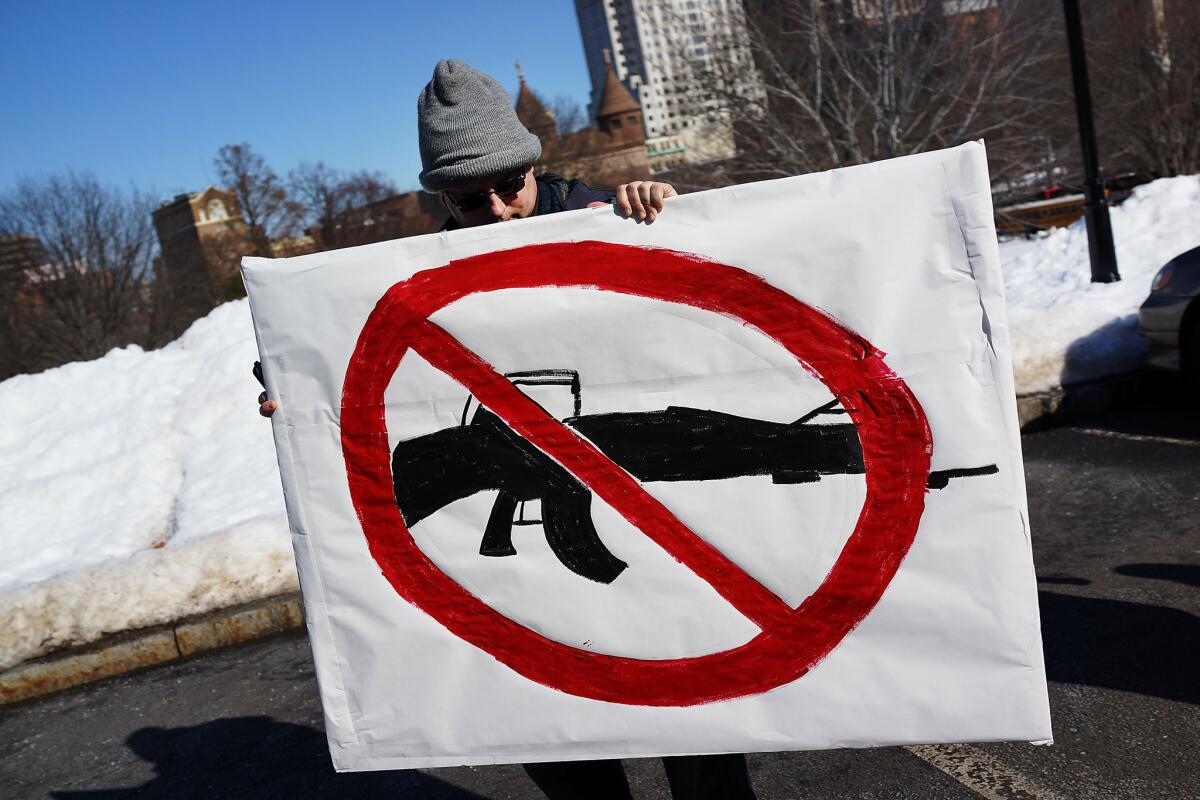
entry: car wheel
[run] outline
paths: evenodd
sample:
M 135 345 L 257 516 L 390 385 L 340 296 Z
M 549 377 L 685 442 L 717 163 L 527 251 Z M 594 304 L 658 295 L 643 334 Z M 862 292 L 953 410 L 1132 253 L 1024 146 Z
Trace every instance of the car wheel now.
M 1181 365 L 1185 378 L 1190 385 L 1200 388 L 1200 314 L 1193 314 L 1180 338 L 1182 348 L 1181 355 Z

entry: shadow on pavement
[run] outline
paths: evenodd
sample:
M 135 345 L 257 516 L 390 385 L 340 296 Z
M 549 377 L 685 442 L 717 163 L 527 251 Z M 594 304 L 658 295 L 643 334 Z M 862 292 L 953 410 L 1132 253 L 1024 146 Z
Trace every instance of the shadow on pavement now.
M 1136 435 L 1163 436 L 1193 440 L 1200 440 L 1200 416 L 1195 413 L 1196 404 L 1200 398 L 1200 389 L 1190 383 L 1184 376 L 1174 373 L 1144 369 L 1138 372 L 1136 381 L 1114 398 L 1115 407 L 1107 412 L 1087 416 L 1083 424 L 1092 427 Z
M 1188 564 L 1135 563 L 1118 566 L 1113 569 L 1115 573 L 1127 576 L 1172 581 L 1191 587 L 1200 587 L 1200 566 Z M 1200 671 L 1200 664 L 1196 667 Z
M 1050 576 L 1038 576 L 1036 581 L 1040 584 L 1066 585 L 1077 586 L 1086 586 L 1091 585 L 1092 581 L 1086 579 L 1068 576 L 1048 575 Z
M 1200 683 L 1197 679 L 1196 653 L 1200 652 L 1200 617 L 1175 608 L 1039 591 L 1047 674 L 1051 681 L 1086 685 L 1126 691 L 1200 705 Z
M 55 800 L 177 800 L 204 799 L 311 800 L 318 798 L 429 798 L 433 800 L 480 800 L 480 796 L 414 770 L 339 774 L 333 771 L 324 735 L 312 727 L 276 721 L 264 715 L 217 720 L 190 727 L 168 729 L 152 727 L 134 732 L 125 743 L 140 757 L 155 765 L 156 778 L 138 787 L 50 792 Z

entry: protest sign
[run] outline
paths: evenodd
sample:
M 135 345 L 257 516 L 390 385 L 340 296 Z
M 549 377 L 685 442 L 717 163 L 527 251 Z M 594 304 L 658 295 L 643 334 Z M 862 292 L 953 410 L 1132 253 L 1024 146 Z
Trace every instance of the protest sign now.
M 569 759 L 991 740 L 1047 740 L 1051 737 L 1002 286 L 982 144 L 678 198 L 648 227 L 597 208 L 282 260 L 247 259 L 244 266 L 267 383 L 282 405 L 272 421 L 333 759 L 338 769 L 375 769 Z

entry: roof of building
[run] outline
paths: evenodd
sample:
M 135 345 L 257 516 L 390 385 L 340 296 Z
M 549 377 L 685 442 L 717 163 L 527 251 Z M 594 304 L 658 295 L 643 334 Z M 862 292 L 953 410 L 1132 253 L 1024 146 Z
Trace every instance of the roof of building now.
M 554 118 L 552 114 L 528 87 L 522 76 L 520 83 L 515 107 L 518 118 L 528 127 L 544 124 L 554 125 Z
M 529 130 L 543 139 L 552 138 L 556 131 L 556 121 L 554 113 L 547 109 L 533 91 L 527 86 L 523 70 L 519 61 L 516 64 L 519 80 L 519 87 L 515 107 L 516 114 L 521 123 Z
M 597 117 L 601 117 L 641 110 L 639 103 L 617 76 L 610 61 L 607 66 L 604 91 Z
M 164 208 L 179 203 L 186 202 L 190 202 L 210 193 L 214 192 L 223 195 L 227 195 L 231 194 L 230 190 L 224 189 L 210 184 L 202 190 L 177 194 L 172 199 L 164 201 L 160 204 L 159 209 Z

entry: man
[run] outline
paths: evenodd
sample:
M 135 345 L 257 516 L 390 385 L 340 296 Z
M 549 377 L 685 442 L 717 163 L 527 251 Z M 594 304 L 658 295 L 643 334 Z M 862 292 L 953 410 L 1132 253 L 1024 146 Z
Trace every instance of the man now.
M 652 223 L 664 208 L 664 201 L 677 193 L 668 183 L 634 180 L 610 192 L 550 174 L 535 176 L 533 166 L 541 155 L 541 141 L 520 123 L 506 91 L 494 79 L 459 61 L 445 60 L 438 62 L 432 79 L 418 98 L 419 145 L 422 161 L 421 184 L 427 191 L 438 193 L 450 216 L 442 230 L 472 227 L 564 211 L 603 206 L 611 202 L 618 213 L 639 222 Z M 743 755 L 728 755 L 663 758 L 674 800 L 752 800 L 754 796 Z M 551 800 L 621 800 L 632 797 L 620 760 L 525 764 L 526 772 Z M 264 393 L 259 397 L 260 413 L 269 417 L 279 406 Z
M 534 181 L 532 167 L 541 155 L 541 141 L 520 123 L 505 91 L 495 80 L 461 62 L 443 59 L 435 69 L 433 78 L 418 98 L 418 130 L 423 169 L 419 178 L 425 190 L 439 193 L 451 216 L 446 229 L 469 227 L 554 212 L 602 205 L 615 197 L 615 206 L 624 216 L 651 223 L 663 207 L 663 200 L 676 194 L 669 184 L 644 180 L 622 185 L 613 193 L 594 190 L 574 181 L 566 188 L 541 179 Z
M 442 227 L 445 231 L 564 211 L 603 206 L 611 202 L 618 213 L 639 222 L 652 223 L 664 207 L 664 200 L 677 194 L 669 183 L 636 180 L 619 186 L 614 191 L 596 190 L 576 180 L 569 181 L 548 173 L 534 178 L 533 165 L 541 155 L 541 142 L 517 118 L 506 91 L 494 79 L 458 60 L 441 60 L 418 100 L 418 131 L 423 170 L 418 178 L 427 192 L 438 193 L 450 217 Z M 279 406 L 263 392 L 259 397 L 260 413 L 269 418 Z

